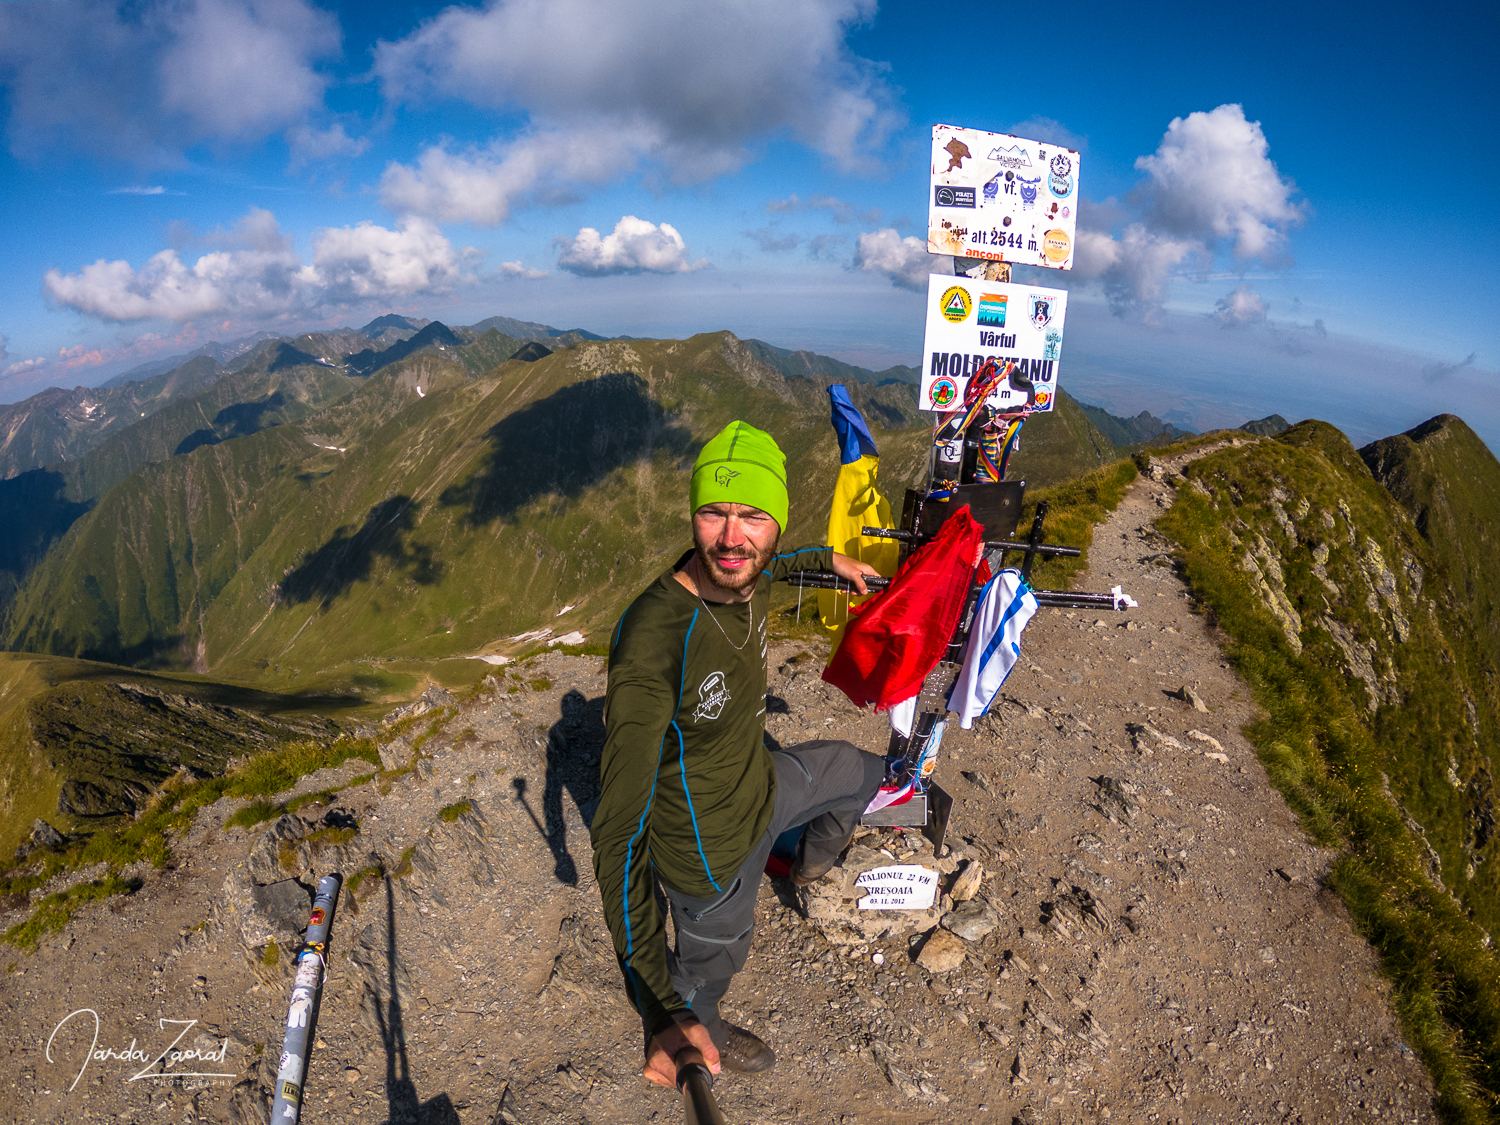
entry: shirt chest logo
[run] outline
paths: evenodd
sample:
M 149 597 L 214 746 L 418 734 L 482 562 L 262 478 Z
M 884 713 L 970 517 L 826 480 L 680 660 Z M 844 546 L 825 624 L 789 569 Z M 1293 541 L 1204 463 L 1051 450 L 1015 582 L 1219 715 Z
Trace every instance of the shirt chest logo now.
M 692 714 L 695 721 L 708 720 L 716 720 L 720 715 L 731 698 L 724 673 L 715 670 L 703 681 L 698 690 L 700 702 Z

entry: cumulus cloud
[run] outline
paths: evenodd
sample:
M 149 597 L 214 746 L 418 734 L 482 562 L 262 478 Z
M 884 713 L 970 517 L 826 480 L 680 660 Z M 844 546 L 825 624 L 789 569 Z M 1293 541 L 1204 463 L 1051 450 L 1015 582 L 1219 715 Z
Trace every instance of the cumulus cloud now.
M 556 238 L 553 243 L 558 247 L 558 266 L 580 276 L 603 276 L 623 274 L 690 272 L 708 266 L 707 260 L 689 264 L 687 248 L 679 232 L 668 223 L 657 225 L 630 215 L 621 217 L 611 234 L 602 237 L 595 228 L 584 227 L 575 238 Z
M 386 206 L 448 221 L 503 222 L 513 207 L 573 184 L 604 183 L 651 161 L 677 182 L 698 182 L 741 167 L 768 139 L 788 135 L 848 171 L 870 167 L 900 118 L 879 66 L 853 55 L 844 44 L 848 29 L 874 16 L 875 0 L 762 0 L 755 4 L 705 4 L 695 0 L 662 0 L 647 6 L 606 0 L 492 0 L 482 8 L 451 6 L 399 41 L 378 44 L 374 70 L 392 103 L 447 97 L 506 114 L 523 114 L 528 124 L 520 137 L 459 154 L 437 145 L 424 150 L 413 165 L 392 164 L 381 184 Z M 478 194 L 478 203 L 466 205 L 465 192 Z
M 1444 362 L 1440 361 L 1423 367 L 1421 371 L 1422 378 L 1429 383 L 1437 383 L 1445 381 L 1464 369 L 1475 366 L 1476 353 L 1471 352 L 1465 359 L 1457 363 Z
M 1285 229 L 1302 221 L 1304 211 L 1290 199 L 1297 189 L 1290 180 L 1283 180 L 1269 156 L 1269 144 L 1258 122 L 1246 121 L 1241 105 L 1231 104 L 1173 120 L 1155 154 L 1137 159 L 1135 167 L 1150 176 L 1142 192 L 1148 203 L 1148 217 L 1161 229 L 1206 243 L 1218 239 L 1232 240 L 1232 251 L 1239 260 L 1274 257 L 1285 240 Z
M 203 141 L 253 142 L 296 124 L 322 105 L 327 80 L 314 67 L 318 61 L 339 53 L 340 33 L 336 18 L 302 0 L 69 0 L 57 3 L 0 4 L 0 79 L 10 96 L 8 131 L 12 151 L 32 157 L 60 143 L 149 165 L 180 162 L 182 147 Z
M 1216 301 L 1214 316 L 1223 327 L 1239 327 L 1266 322 L 1268 306 L 1261 296 L 1242 283 L 1229 293 Z
M 393 162 L 387 166 L 380 183 L 382 204 L 396 213 L 417 214 L 443 222 L 470 222 L 491 227 L 505 221 L 515 206 L 527 201 L 566 202 L 574 198 L 566 185 L 601 183 L 615 178 L 636 167 L 639 154 L 655 145 L 660 136 L 647 130 L 614 129 L 598 126 L 573 130 L 551 129 L 529 132 L 514 140 L 459 154 L 437 146 L 425 149 L 414 166 Z
M 882 212 L 879 207 L 861 211 L 854 205 L 831 196 L 815 195 L 804 200 L 794 193 L 784 200 L 774 200 L 766 203 L 766 210 L 771 213 L 792 213 L 800 211 L 827 210 L 836 222 L 843 223 L 858 222 L 868 224 L 876 224 L 882 221 Z
M 861 233 L 858 238 L 854 260 L 854 268 L 884 274 L 898 287 L 926 293 L 929 274 L 933 273 L 937 259 L 928 253 L 926 241 L 911 237 L 902 238 L 894 228 L 886 228 L 875 232 Z
M 1219 250 L 1226 247 L 1240 263 L 1257 258 L 1269 265 L 1284 264 L 1287 230 L 1304 220 L 1304 206 L 1293 199 L 1296 185 L 1282 177 L 1269 157 L 1269 144 L 1258 122 L 1247 121 L 1240 105 L 1230 104 L 1172 120 L 1155 154 L 1138 158 L 1135 166 L 1147 176 L 1128 198 L 1141 211 L 1136 221 L 1127 223 L 1118 239 L 1110 231 L 1124 210 L 1113 200 L 1080 209 L 1076 271 L 1079 278 L 1100 280 L 1114 312 L 1156 307 L 1164 301 L 1168 278 L 1188 262 L 1206 270 Z
M 422 219 L 403 220 L 394 231 L 365 221 L 352 227 L 321 229 L 312 239 L 312 262 L 305 263 L 271 213 L 254 207 L 218 247 L 188 265 L 174 248 L 157 252 L 138 271 L 127 262 L 99 260 L 69 275 L 53 269 L 44 274 L 44 292 L 55 303 L 104 320 L 121 321 L 155 318 L 184 321 L 211 315 L 259 318 L 304 311 L 325 305 L 444 291 L 463 278 L 461 260 L 471 252 L 458 252 L 434 225 Z
M 22 374 L 44 364 L 45 360 L 41 358 L 19 361 L 11 361 L 8 351 L 8 339 L 0 333 L 0 379 L 9 379 Z

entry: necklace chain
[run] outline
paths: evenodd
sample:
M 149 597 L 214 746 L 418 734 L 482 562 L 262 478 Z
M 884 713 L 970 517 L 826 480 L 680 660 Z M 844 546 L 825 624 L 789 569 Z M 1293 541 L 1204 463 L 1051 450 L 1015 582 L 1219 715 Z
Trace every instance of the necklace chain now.
M 749 627 L 745 641 L 737 646 L 729 637 L 726 630 L 711 611 L 707 602 L 702 597 L 695 578 L 694 583 L 694 591 L 697 595 L 707 614 L 714 622 L 729 645 L 737 651 L 742 651 L 752 638 L 754 630 L 754 621 L 753 598 L 748 602 L 749 610 Z

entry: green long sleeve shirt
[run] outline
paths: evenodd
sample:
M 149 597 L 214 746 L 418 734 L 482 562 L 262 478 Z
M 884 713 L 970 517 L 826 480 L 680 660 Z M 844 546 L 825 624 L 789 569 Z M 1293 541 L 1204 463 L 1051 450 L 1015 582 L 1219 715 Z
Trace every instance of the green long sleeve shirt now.
M 667 966 L 664 921 L 654 893 L 655 878 L 686 896 L 709 898 L 725 890 L 771 820 L 775 789 L 774 765 L 764 743 L 767 617 L 771 582 L 792 570 L 831 570 L 832 549 L 811 547 L 774 556 L 748 603 L 704 603 L 673 577 L 692 556 L 688 553 L 644 591 L 623 614 L 611 643 L 606 700 L 606 737 L 601 763 L 602 795 L 591 826 L 594 870 L 628 992 L 650 1036 L 688 1008 L 672 985 Z

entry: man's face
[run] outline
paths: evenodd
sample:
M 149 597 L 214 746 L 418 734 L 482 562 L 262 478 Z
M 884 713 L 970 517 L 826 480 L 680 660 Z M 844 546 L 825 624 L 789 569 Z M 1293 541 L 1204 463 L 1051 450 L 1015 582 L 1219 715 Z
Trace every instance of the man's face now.
M 728 503 L 712 503 L 699 508 L 693 515 L 694 540 L 700 562 L 713 582 L 721 588 L 741 593 L 753 584 L 773 556 L 779 539 L 780 529 L 775 519 L 764 511 L 744 504 Z

